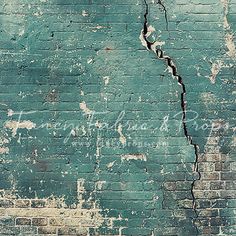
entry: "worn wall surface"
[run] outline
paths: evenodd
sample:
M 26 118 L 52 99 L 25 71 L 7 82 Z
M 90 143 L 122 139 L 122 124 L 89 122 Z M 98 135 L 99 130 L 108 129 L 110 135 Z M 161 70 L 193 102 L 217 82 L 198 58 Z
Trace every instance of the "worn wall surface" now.
M 146 235 L 150 236 L 169 235 L 187 236 L 202 235 L 236 235 L 236 172 L 235 149 L 235 66 L 236 52 L 234 36 L 236 28 L 236 0 L 108 0 L 0 0 L 0 190 L 0 235 Z

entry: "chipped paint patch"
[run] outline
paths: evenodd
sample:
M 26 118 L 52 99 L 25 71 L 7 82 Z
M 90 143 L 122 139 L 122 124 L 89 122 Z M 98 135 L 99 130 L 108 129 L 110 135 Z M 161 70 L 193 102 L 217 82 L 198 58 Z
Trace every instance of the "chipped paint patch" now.
M 141 42 L 141 44 L 149 50 L 148 46 L 143 34 L 143 30 L 142 29 L 139 37 L 139 38 Z M 155 51 L 157 46 L 162 46 L 166 43 L 162 41 L 156 41 L 155 39 L 155 41 L 152 45 L 151 47 L 152 51 Z M 149 27 L 148 25 L 148 31 L 146 35 L 147 39 L 154 31 L 155 33 L 155 29 L 154 27 L 150 25 Z
M 104 76 L 103 78 L 105 85 L 108 85 L 110 80 L 110 77 L 108 76 Z
M 93 59 L 91 58 L 87 60 L 87 64 L 91 64 L 93 61 Z
M 117 131 L 119 134 L 120 135 L 119 140 L 123 145 L 126 143 L 126 138 L 123 134 L 122 131 L 122 124 L 119 124 L 118 127 Z
M 17 133 L 17 130 L 20 129 L 25 129 L 30 130 L 36 127 L 36 124 L 31 121 L 27 120 L 21 122 L 15 121 L 7 121 L 4 126 L 5 128 L 13 130 L 12 131 L 12 137 L 15 137 Z
M 212 84 L 214 84 L 216 81 L 216 77 L 220 71 L 223 65 L 223 62 L 222 62 L 218 60 L 219 61 L 217 61 L 213 63 L 212 62 L 211 75 L 209 78 Z
M 234 41 L 234 37 L 232 33 L 228 33 L 225 35 L 225 39 L 226 45 L 228 49 L 227 55 L 233 58 L 235 58 L 236 56 L 236 47 Z
M 85 101 L 84 101 L 80 103 L 80 109 L 87 115 L 88 115 L 92 114 L 92 110 L 89 109 L 86 104 Z
M 111 162 L 107 164 L 107 168 L 112 168 L 115 163 L 115 161 L 114 161 L 112 162 Z
M 7 147 L 0 147 L 0 154 L 8 154 L 9 152 L 9 148 Z
M 128 154 L 124 155 L 121 155 L 121 159 L 122 161 L 124 160 L 128 160 L 126 161 L 131 160 L 138 160 L 147 161 L 147 158 L 145 154 Z
M 205 105 L 212 104 L 216 103 L 217 99 L 216 97 L 213 93 L 207 92 L 203 92 L 205 93 L 201 93 L 200 97 L 203 102 Z
M 89 14 L 84 10 L 82 10 L 82 15 L 83 17 L 87 17 Z
M 229 25 L 227 17 L 228 13 L 228 4 L 229 4 L 228 0 L 221 0 L 221 4 L 222 3 L 224 8 L 224 12 L 223 25 L 225 29 L 230 29 L 230 25 Z
M 103 225 L 111 226 L 113 220 L 116 220 L 116 218 L 110 218 L 102 215 L 102 210 L 98 207 L 96 202 L 93 202 L 89 199 L 85 200 L 83 196 L 86 192 L 84 185 L 86 181 L 83 179 L 78 179 L 77 181 L 78 203 L 72 208 L 68 207 L 63 196 L 61 197 L 57 197 L 51 196 L 47 198 L 42 198 L 30 199 L 20 198 L 11 192 L 1 194 L 0 200 L 10 200 L 13 202 L 25 202 L 38 201 L 44 204 L 44 207 L 36 208 L 29 207 L 25 208 L 5 207 L 2 211 L 3 215 L 6 215 L 11 218 L 20 217 L 34 218 L 35 217 L 51 217 L 60 221 L 62 224 L 71 226 L 78 227 L 81 232 L 83 232 L 83 235 L 89 235 L 89 229 L 92 227 L 97 228 Z M 88 209 L 83 207 L 84 203 L 92 204 L 92 208 Z M 95 187 L 99 188 L 102 187 L 102 182 Z
M 225 44 L 228 50 L 227 55 L 232 58 L 235 58 L 236 56 L 236 47 L 234 41 L 234 36 L 231 30 L 230 25 L 227 18 L 229 10 L 229 0 L 221 0 L 221 2 L 223 6 L 224 9 L 223 26 L 226 31 L 225 38 Z
M 14 111 L 12 109 L 8 109 L 7 113 L 8 117 L 10 117 L 14 115 Z
M 99 181 L 97 182 L 96 183 L 96 190 L 102 190 L 103 185 L 107 182 L 105 181 Z

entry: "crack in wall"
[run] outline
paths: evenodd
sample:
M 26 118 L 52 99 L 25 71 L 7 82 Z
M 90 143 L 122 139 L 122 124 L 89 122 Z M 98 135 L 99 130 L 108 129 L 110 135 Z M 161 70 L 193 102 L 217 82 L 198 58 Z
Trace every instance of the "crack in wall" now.
M 169 31 L 169 26 L 168 22 L 167 11 L 165 6 L 162 2 L 161 0 L 158 0 L 157 3 L 158 4 L 162 7 L 164 12 L 166 24 L 166 30 Z
M 198 178 L 194 179 L 191 186 L 192 203 L 192 207 L 196 215 L 196 216 L 195 220 L 198 216 L 196 208 L 196 201 L 193 190 L 194 190 L 194 186 L 196 181 L 201 179 L 201 175 L 198 168 L 198 161 L 199 157 L 198 152 L 198 145 L 194 143 L 192 137 L 189 133 L 187 128 L 186 115 L 186 98 L 185 100 L 186 90 L 185 85 L 182 78 L 177 72 L 177 68 L 173 61 L 171 57 L 164 55 L 164 51 L 159 48 L 156 48 L 157 46 L 156 42 L 151 42 L 148 40 L 148 36 L 150 35 L 148 31 L 149 30 L 147 17 L 148 17 L 149 11 L 149 6 L 146 0 L 143 0 L 146 8 L 144 15 L 144 21 L 143 28 L 141 33 L 142 37 L 142 42 L 145 42 L 146 46 L 147 49 L 153 51 L 156 55 L 158 59 L 166 60 L 165 61 L 166 63 L 172 76 L 177 79 L 178 83 L 181 87 L 182 88 L 181 97 L 182 122 L 182 123 L 184 134 L 186 138 L 190 145 L 192 145 L 194 148 L 195 155 L 195 159 L 193 171 L 198 174 Z M 158 4 L 159 4 L 163 6 L 163 3 L 159 0 L 158 0 Z M 195 221 L 193 221 L 194 225 Z M 166 9 L 165 6 L 164 9 Z

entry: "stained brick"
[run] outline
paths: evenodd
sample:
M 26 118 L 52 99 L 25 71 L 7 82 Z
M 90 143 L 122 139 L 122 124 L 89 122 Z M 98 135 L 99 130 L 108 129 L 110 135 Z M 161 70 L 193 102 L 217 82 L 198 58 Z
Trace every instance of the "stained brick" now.
M 46 218 L 32 218 L 32 225 L 37 226 L 46 226 L 48 223 L 48 219 Z
M 31 219 L 27 218 L 17 218 L 16 221 L 16 225 L 31 225 Z

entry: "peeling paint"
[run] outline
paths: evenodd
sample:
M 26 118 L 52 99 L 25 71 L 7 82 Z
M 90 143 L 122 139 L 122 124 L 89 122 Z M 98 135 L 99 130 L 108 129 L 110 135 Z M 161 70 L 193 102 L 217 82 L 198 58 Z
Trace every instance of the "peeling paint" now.
M 82 10 L 82 15 L 83 17 L 87 17 L 89 14 L 84 10 Z
M 78 198 L 79 202 L 72 209 L 67 206 L 65 202 L 64 197 L 57 197 L 51 196 L 47 198 L 28 199 L 20 198 L 11 192 L 7 193 L 1 194 L 0 200 L 10 200 L 14 202 L 18 201 L 29 201 L 27 202 L 36 201 L 44 202 L 45 206 L 44 207 L 36 208 L 26 207 L 28 208 L 18 208 L 10 207 L 2 209 L 2 213 L 7 216 L 11 218 L 20 217 L 33 218 L 38 217 L 36 218 L 48 217 L 59 220 L 64 224 L 70 226 L 79 227 L 84 236 L 84 234 L 88 235 L 91 227 L 97 228 L 103 225 L 107 225 L 108 227 L 112 225 L 112 221 L 117 218 L 111 218 L 105 217 L 101 214 L 102 210 L 94 203 L 94 207 L 91 209 L 87 209 L 82 206 L 88 200 L 84 200 L 83 195 L 86 191 L 84 187 L 85 179 L 78 179 L 78 190 Z M 99 187 L 102 186 L 98 183 Z
M 115 161 L 114 161 L 112 162 L 111 162 L 107 164 L 107 168 L 112 168 L 115 163 Z
M 87 115 L 93 114 L 92 113 L 93 111 L 88 108 L 85 102 L 86 101 L 84 101 L 80 103 L 80 109 Z
M 7 147 L 0 147 L 0 154 L 8 154 L 9 152 L 9 148 Z
M 229 0 L 220 0 L 223 5 L 224 10 L 223 25 L 226 32 L 225 37 L 225 43 L 227 47 L 228 50 L 227 55 L 232 58 L 235 58 L 236 56 L 236 49 L 234 41 L 234 34 L 232 33 L 230 25 L 228 21 L 228 16 L 227 18 L 229 11 Z
M 110 77 L 108 76 L 104 76 L 103 78 L 105 85 L 108 85 L 110 80 Z
M 127 155 L 122 155 L 121 158 L 121 160 L 128 160 L 126 161 L 133 160 L 138 160 L 147 161 L 147 158 L 145 154 L 125 154 Z
M 236 49 L 234 41 L 234 37 L 232 33 L 227 33 L 225 36 L 226 45 L 228 49 L 227 55 L 231 57 L 231 58 L 235 58 L 236 56 Z
M 139 37 L 139 38 L 143 46 L 145 47 L 149 50 L 148 46 L 143 33 L 143 30 L 142 29 Z M 156 41 L 152 44 L 151 49 L 151 50 L 155 51 L 155 50 L 157 46 L 161 46 L 165 44 L 166 43 L 162 41 L 158 41 L 154 40 Z M 154 31 L 155 33 L 155 28 L 152 26 L 150 24 L 147 28 L 147 33 L 146 35 L 147 39 Z
M 213 63 L 212 62 L 211 75 L 209 78 L 212 84 L 214 84 L 216 81 L 216 77 L 220 71 L 223 65 L 223 62 L 218 60 L 219 61 L 217 61 Z
M 14 111 L 12 109 L 8 109 L 7 113 L 8 117 L 10 117 L 14 115 Z
M 30 130 L 36 127 L 36 124 L 31 121 L 27 120 L 21 122 L 15 121 L 7 121 L 4 126 L 5 128 L 13 130 L 12 131 L 12 137 L 15 137 L 17 133 L 17 130 L 20 129 L 25 129 Z
M 126 142 L 126 137 L 123 135 L 122 130 L 122 124 L 119 124 L 118 127 L 117 132 L 118 130 L 119 136 L 120 134 L 119 141 L 124 145 Z
M 217 99 L 215 95 L 211 93 L 207 92 L 203 93 L 201 93 L 200 97 L 206 107 L 207 106 L 210 104 L 213 104 L 217 102 Z

